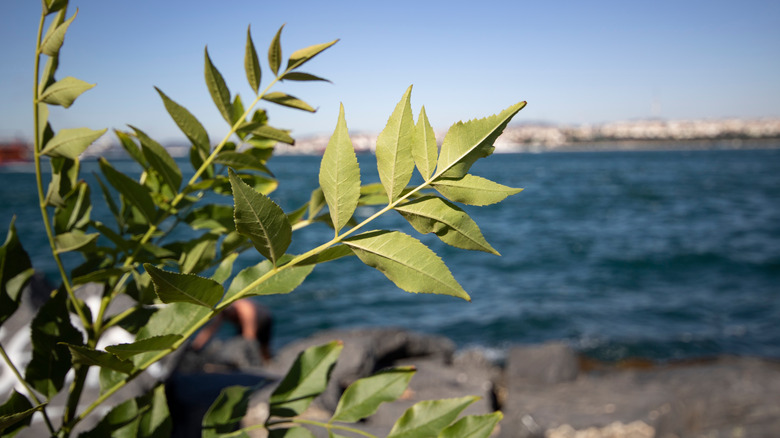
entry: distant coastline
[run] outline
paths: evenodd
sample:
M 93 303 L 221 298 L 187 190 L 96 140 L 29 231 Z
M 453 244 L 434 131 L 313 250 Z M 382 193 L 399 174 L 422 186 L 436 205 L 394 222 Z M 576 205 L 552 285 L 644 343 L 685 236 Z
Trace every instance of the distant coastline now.
M 756 149 L 780 148 L 780 119 L 726 119 L 722 120 L 680 120 L 676 121 L 648 120 L 615 122 L 597 125 L 580 125 L 574 126 L 539 123 L 508 126 L 495 144 L 497 153 L 599 151 L 665 150 Z M 295 146 L 281 145 L 277 151 L 282 154 L 322 154 L 330 136 L 322 135 L 297 139 Z M 377 134 L 356 133 L 350 136 L 358 152 L 374 152 Z M 445 133 L 440 131 L 437 135 L 439 142 L 443 140 Z
M 642 120 L 580 125 L 557 125 L 546 123 L 533 123 L 509 125 L 495 143 L 496 153 L 586 152 L 611 151 L 669 150 L 776 149 L 780 149 L 780 118 L 756 119 L 686 120 Z M 327 146 L 330 134 L 303 137 L 296 137 L 296 145 L 277 144 L 276 153 L 282 155 L 321 155 Z M 85 156 L 125 157 L 126 153 L 113 137 L 107 134 L 85 151 Z M 374 153 L 378 133 L 356 133 L 350 135 L 357 153 Z M 172 142 L 164 145 L 174 157 L 187 157 L 190 146 L 184 142 Z M 11 141 L 0 141 L 0 150 L 18 148 L 22 141 L 15 139 Z M 436 133 L 440 144 L 446 135 L 444 131 Z

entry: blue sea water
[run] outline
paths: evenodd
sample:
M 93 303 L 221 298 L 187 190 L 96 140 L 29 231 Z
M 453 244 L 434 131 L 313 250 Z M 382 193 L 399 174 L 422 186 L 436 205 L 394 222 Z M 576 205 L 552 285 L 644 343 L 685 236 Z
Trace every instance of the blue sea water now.
M 512 344 L 562 340 L 586 354 L 605 361 L 634 357 L 668 360 L 726 354 L 780 357 L 780 150 L 737 150 L 518 154 L 495 155 L 476 164 L 472 173 L 525 190 L 496 206 L 464 207 L 480 226 L 486 238 L 503 256 L 449 248 L 432 236 L 418 236 L 444 259 L 457 279 L 472 296 L 472 303 L 446 296 L 409 294 L 396 288 L 387 278 L 352 257 L 320 265 L 300 288 L 288 295 L 258 298 L 273 310 L 275 348 L 323 329 L 374 326 L 397 326 L 449 336 L 461 347 L 500 349 Z M 5 228 L 14 212 L 24 246 L 34 259 L 37 267 L 56 278 L 36 207 L 34 176 L 25 166 L 0 169 L 0 222 Z M 272 196 L 287 212 L 306 202 L 317 183 L 319 156 L 278 156 L 268 164 L 281 183 Z M 320 224 L 296 232 L 290 251 L 299 253 L 332 238 L 332 231 Z M 411 235 L 416 233 L 394 212 L 378 221 L 372 228 L 400 228 Z M 359 156 L 363 183 L 378 181 L 373 155 Z M 93 193 L 94 216 L 106 215 L 99 193 Z M 246 254 L 242 265 L 258 263 L 262 256 Z M 96 164 L 85 163 L 82 172 L 88 179 Z M 366 217 L 376 210 L 361 207 L 357 216 Z M 132 162 L 116 163 L 131 170 Z

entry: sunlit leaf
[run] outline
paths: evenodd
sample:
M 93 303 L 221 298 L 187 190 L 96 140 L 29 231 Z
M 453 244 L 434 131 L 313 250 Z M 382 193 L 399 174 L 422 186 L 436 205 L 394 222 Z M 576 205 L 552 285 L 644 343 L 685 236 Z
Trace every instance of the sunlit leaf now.
M 452 246 L 464 249 L 488 252 L 496 255 L 500 255 L 484 238 L 477 224 L 462 210 L 453 204 L 438 197 L 432 196 L 426 196 L 404 204 L 395 208 L 419 233 L 434 233 L 444 242 Z
M 465 175 L 476 160 L 491 155 L 494 149 L 493 144 L 513 117 L 525 106 L 527 102 L 521 102 L 506 109 L 499 114 L 480 119 L 474 119 L 467 122 L 458 122 L 449 129 L 443 141 L 437 164 L 436 177 L 453 178 L 459 178 Z
M 311 265 L 307 266 L 296 266 L 278 272 L 258 285 L 253 287 L 245 292 L 243 296 L 250 296 L 280 294 L 285 294 L 291 292 L 299 286 L 313 270 L 314 266 Z M 248 267 L 239 272 L 233 280 L 228 290 L 225 294 L 224 300 L 229 300 L 253 282 L 273 270 L 273 266 L 270 261 L 266 260 L 253 266 Z M 293 257 L 286 255 L 282 258 L 282 262 L 288 261 Z
M 229 124 L 233 124 L 231 115 L 232 109 L 230 93 L 222 75 L 213 64 L 209 56 L 207 47 L 205 50 L 205 78 L 208 90 L 218 110 L 223 117 Z
M 0 325 L 12 315 L 17 309 L 21 299 L 21 294 L 34 272 L 30 260 L 19 239 L 15 225 L 15 215 L 11 220 L 5 242 L 0 247 Z
M 46 103 L 54 105 L 59 105 L 68 108 L 81 94 L 95 86 L 95 84 L 91 84 L 76 78 L 68 76 L 46 87 L 41 94 L 40 100 Z
M 278 76 L 278 71 L 281 63 L 282 53 L 280 40 L 282 31 L 284 27 L 284 23 L 278 30 L 271 42 L 268 53 L 268 57 L 269 65 L 270 69 Z
M 58 53 L 64 41 L 65 34 L 69 26 L 73 21 L 77 15 L 78 11 L 69 19 L 63 23 L 62 21 L 65 11 L 63 10 L 58 14 L 58 18 L 50 25 L 52 26 L 44 37 L 41 43 L 40 49 L 43 54 L 50 56 L 56 56 Z
M 351 218 L 356 208 L 360 194 L 360 172 L 357 159 L 348 131 L 344 115 L 343 103 L 340 108 L 337 125 L 327 145 L 321 162 L 319 174 L 319 183 L 328 206 L 336 234 Z
M 144 267 L 151 277 L 155 287 L 155 291 L 160 299 L 165 303 L 178 302 L 186 302 L 212 308 L 222 297 L 224 290 L 220 284 L 210 279 L 191 274 L 180 274 L 161 270 L 152 265 L 147 263 Z
M 292 231 L 286 216 L 281 208 L 266 196 L 256 191 L 240 180 L 236 173 L 230 168 L 229 174 L 234 200 L 235 209 L 234 214 L 237 231 L 250 238 L 257 250 L 275 265 L 290 244 Z
M 326 389 L 332 370 L 343 348 L 343 343 L 339 341 L 334 341 L 327 344 L 306 349 L 297 358 L 282 381 L 272 394 L 269 401 L 270 405 L 270 415 L 289 417 L 301 414 L 310 404 L 314 399 Z
M 247 28 L 247 39 L 245 51 L 244 65 L 247 78 L 250 85 L 256 94 L 259 92 L 259 87 L 261 80 L 261 71 L 258 56 L 251 37 L 250 27 Z
M 450 295 L 469 300 L 469 296 L 458 283 L 442 260 L 432 251 L 418 240 L 412 237 L 397 231 L 378 230 L 345 239 L 343 243 L 349 246 L 364 263 L 379 270 L 400 288 L 406 291 L 416 293 L 429 293 Z
M 222 390 L 220 394 L 210 407 L 204 416 L 202 422 L 202 438 L 217 438 L 234 431 L 246 414 L 248 407 L 250 398 L 253 392 L 253 388 L 240 386 L 230 386 Z
M 53 157 L 62 157 L 72 159 L 77 159 L 79 155 L 85 151 L 90 145 L 104 134 L 107 129 L 97 131 L 86 128 L 75 128 L 73 129 L 62 129 L 47 143 L 41 153 Z
M 458 179 L 441 178 L 436 180 L 432 185 L 437 191 L 450 200 L 470 205 L 482 206 L 497 203 L 502 201 L 507 197 L 521 192 L 523 188 L 511 188 L 478 176 L 467 174 Z
M 432 176 L 436 166 L 438 150 L 434 131 L 427 117 L 424 106 L 421 109 L 415 128 L 415 132 L 412 145 L 412 153 L 418 170 L 425 181 Z
M 171 99 L 158 88 L 155 88 L 162 99 L 165 107 L 169 114 L 177 125 L 189 140 L 201 151 L 208 153 L 210 149 L 210 141 L 207 132 L 201 123 L 188 110 Z
M 281 92 L 272 92 L 263 96 L 262 99 L 268 101 L 284 106 L 292 108 L 299 109 L 310 112 L 316 112 L 315 109 L 305 102 L 293 96 L 291 96 Z
M 326 203 L 322 189 L 318 187 L 312 191 L 309 202 L 308 219 L 313 220 L 326 204 Z
M 159 351 L 169 349 L 178 341 L 183 337 L 181 335 L 173 334 L 157 336 L 136 341 L 132 343 L 107 346 L 105 350 L 119 358 L 124 360 L 140 354 L 152 351 Z
M 469 397 L 418 402 L 406 411 L 393 426 L 387 438 L 437 437 L 444 428 L 450 425 L 466 407 L 476 401 L 478 397 L 469 396 Z
M 412 155 L 412 144 L 414 136 L 414 122 L 411 109 L 410 99 L 412 87 L 410 86 L 396 106 L 388 121 L 386 126 L 377 138 L 376 148 L 377 168 L 381 181 L 390 200 L 395 201 L 409 182 L 414 168 L 414 161 Z
M 183 260 L 180 260 L 180 272 L 184 274 L 195 273 L 205 270 L 209 267 L 216 256 L 216 248 L 219 235 L 208 233 L 197 239 L 191 240 L 184 245 L 182 256 Z
M 354 381 L 342 394 L 335 411 L 330 421 L 347 422 L 355 422 L 374 414 L 381 403 L 394 401 L 405 391 L 415 371 L 414 367 L 400 367 L 382 371 L 371 376 Z
M 296 51 L 291 54 L 288 60 L 287 67 L 287 71 L 293 70 L 299 67 L 313 58 L 323 51 L 336 44 L 339 40 L 338 39 L 327 43 L 319 44 L 307 47 Z
M 463 417 L 455 423 L 443 430 L 438 438 L 460 438 L 464 437 L 475 438 L 489 438 L 498 423 L 503 417 L 502 412 L 494 412 L 494 413 L 483 415 L 471 415 Z
M 230 277 L 232 273 L 233 265 L 239 254 L 237 253 L 230 254 L 221 261 L 211 278 L 218 283 L 223 284 Z

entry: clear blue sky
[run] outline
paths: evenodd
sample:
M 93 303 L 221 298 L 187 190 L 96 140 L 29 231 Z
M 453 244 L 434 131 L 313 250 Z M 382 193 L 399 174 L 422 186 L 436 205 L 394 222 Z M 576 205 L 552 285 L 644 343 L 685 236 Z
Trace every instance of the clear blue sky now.
M 131 123 L 164 142 L 181 137 L 154 90 L 155 85 L 200 118 L 215 140 L 224 134 L 226 126 L 213 106 L 203 81 L 203 51 L 205 44 L 233 93 L 252 94 L 242 71 L 246 26 L 250 24 L 267 79 L 267 46 L 279 26 L 287 22 L 282 39 L 284 58 L 296 49 L 338 38 L 342 41 L 306 66 L 305 71 L 331 79 L 333 83 L 283 84 L 279 89 L 303 99 L 320 110 L 314 115 L 269 105 L 271 125 L 292 130 L 294 136 L 333 132 L 340 102 L 344 103 L 350 131 L 378 132 L 408 85 L 414 84 L 412 103 L 416 113 L 423 104 L 437 132 L 458 120 L 491 114 L 524 99 L 530 103 L 514 120 L 580 124 L 661 116 L 665 118 L 780 117 L 780 1 L 491 1 L 475 2 L 393 1 L 279 2 L 251 1 L 72 1 L 68 14 L 80 10 L 67 35 L 58 77 L 73 76 L 98 85 L 68 110 L 51 113 L 55 129 L 83 126 L 120 129 Z M 31 136 L 31 93 L 33 56 L 40 4 L 37 0 L 7 0 L 0 15 L 0 139 Z

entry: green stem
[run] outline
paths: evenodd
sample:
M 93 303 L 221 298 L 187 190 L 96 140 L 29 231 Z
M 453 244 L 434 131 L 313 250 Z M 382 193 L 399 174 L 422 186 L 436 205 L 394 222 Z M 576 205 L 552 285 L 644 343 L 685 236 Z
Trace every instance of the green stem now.
M 23 378 L 9 357 L 1 343 L 0 346 L 0 354 L 17 379 L 23 386 L 36 405 L 37 406 L 43 405 L 37 397 L 34 391 Z M 44 407 L 40 409 L 47 427 L 51 435 L 55 435 L 55 431 Z
M 80 365 L 74 365 L 75 377 L 69 389 L 69 394 L 62 421 L 65 426 L 61 430 L 62 436 L 67 437 L 70 433 L 71 429 L 67 425 L 76 412 L 78 405 L 84 386 L 89 368 L 88 366 Z
M 67 424 L 70 429 L 90 413 L 110 396 L 136 377 L 151 365 L 177 349 L 196 331 L 222 310 L 221 306 L 208 314 L 189 330 L 169 349 L 160 352 L 145 363 L 138 367 L 137 371 L 131 374 L 122 381 L 117 383 L 102 394 L 79 415 Z M 228 142 L 258 103 L 279 80 L 278 78 L 290 71 L 286 70 L 283 74 L 275 78 L 271 82 L 254 100 L 247 108 L 243 114 L 231 127 L 229 131 L 222 140 L 212 151 L 209 156 L 201 165 L 182 190 L 175 196 L 170 205 L 172 209 L 184 198 L 187 188 L 196 183 L 198 179 L 213 162 L 218 154 Z M 101 305 L 96 320 L 98 325 L 95 334 L 98 339 L 106 328 L 119 322 L 119 321 L 131 313 L 126 311 L 114 317 L 104 325 L 102 322 L 107 308 L 113 298 L 119 293 L 121 285 L 128 279 L 131 273 L 125 273 L 115 284 L 111 293 L 101 301 Z M 157 221 L 157 225 L 153 223 L 138 243 L 135 250 L 125 261 L 122 266 L 127 268 L 133 264 L 143 244 L 147 243 L 162 222 L 171 215 L 165 214 Z
M 89 331 L 91 327 L 91 323 L 87 318 L 80 303 L 76 299 L 75 294 L 56 247 L 50 221 L 47 210 L 47 202 L 44 194 L 41 165 L 41 151 L 43 150 L 42 139 L 40 135 L 39 104 L 39 83 L 41 52 L 41 38 L 45 21 L 45 17 L 42 12 L 39 24 L 36 52 L 34 66 L 33 102 L 34 140 L 34 163 L 36 176 L 36 180 L 40 209 L 51 251 L 56 263 L 65 289 L 85 329 Z

